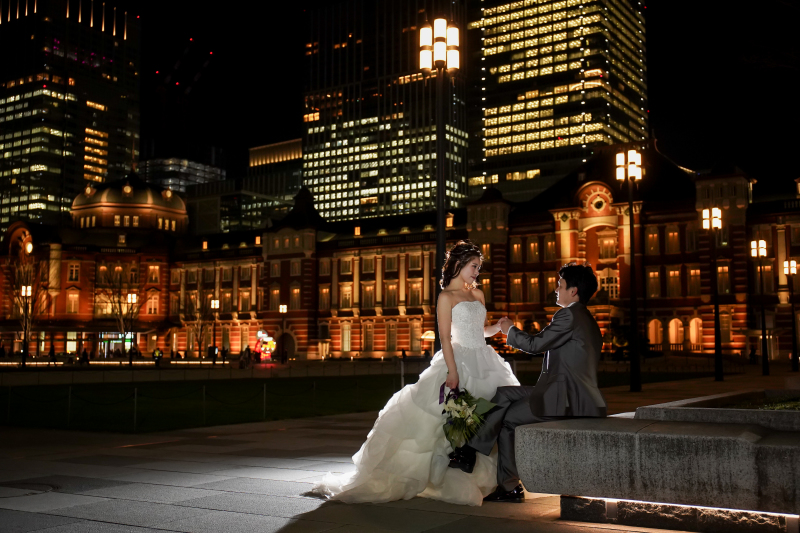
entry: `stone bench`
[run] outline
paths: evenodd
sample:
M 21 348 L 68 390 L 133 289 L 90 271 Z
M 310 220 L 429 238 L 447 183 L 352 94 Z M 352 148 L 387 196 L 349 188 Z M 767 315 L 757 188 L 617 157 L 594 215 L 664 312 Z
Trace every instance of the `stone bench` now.
M 632 417 L 589 418 L 549 422 L 519 427 L 516 431 L 516 456 L 521 479 L 528 491 L 583 497 L 562 500 L 562 512 L 577 518 L 576 509 L 582 507 L 587 521 L 613 522 L 618 521 L 616 499 L 674 504 L 686 515 L 686 506 L 747 511 L 785 515 L 798 515 L 800 508 L 800 432 L 779 430 L 752 423 L 714 423 L 697 419 L 696 409 L 689 409 L 692 421 L 674 420 L 681 417 L 671 411 L 664 421 Z M 798 533 L 797 516 L 781 516 L 774 519 L 777 528 L 768 530 Z M 612 504 L 602 510 L 613 516 L 591 517 L 598 514 L 597 504 L 591 509 L 591 499 L 611 500 Z M 664 520 L 636 525 L 667 528 L 669 524 Z M 652 418 L 658 418 L 651 407 L 642 411 Z M 685 523 L 676 523 L 682 529 L 693 530 Z M 752 413 L 744 413 L 744 418 L 752 421 Z M 696 530 L 716 530 L 705 525 Z M 722 526 L 718 531 L 735 531 Z

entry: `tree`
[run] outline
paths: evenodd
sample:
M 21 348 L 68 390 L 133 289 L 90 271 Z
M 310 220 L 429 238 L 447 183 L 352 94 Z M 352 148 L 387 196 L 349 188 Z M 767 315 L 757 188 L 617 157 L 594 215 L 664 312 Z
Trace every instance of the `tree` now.
M 204 347 L 203 342 L 205 338 L 213 327 L 215 318 L 212 306 L 213 293 L 211 290 L 205 291 L 201 290 L 190 294 L 186 306 L 185 311 L 182 315 L 182 325 L 192 331 L 198 348 L 198 355 L 202 357 Z
M 11 270 L 14 299 L 12 314 L 20 322 L 21 330 L 18 334 L 22 342 L 22 352 L 21 365 L 25 367 L 32 329 L 38 317 L 46 313 L 50 303 L 50 299 L 47 290 L 48 263 L 37 259 L 32 253 L 33 248 L 31 243 L 26 243 L 19 251 L 18 259 L 13 264 Z
M 98 303 L 102 314 L 110 315 L 116 323 L 117 331 L 122 337 L 124 346 L 124 339 L 133 332 L 138 321 L 140 311 L 147 299 L 144 290 L 144 282 L 141 278 L 139 264 L 135 262 L 125 264 L 101 264 L 98 268 L 96 283 Z M 128 349 L 129 365 L 133 363 L 133 354 L 132 349 Z M 113 267 L 113 271 L 108 270 Z

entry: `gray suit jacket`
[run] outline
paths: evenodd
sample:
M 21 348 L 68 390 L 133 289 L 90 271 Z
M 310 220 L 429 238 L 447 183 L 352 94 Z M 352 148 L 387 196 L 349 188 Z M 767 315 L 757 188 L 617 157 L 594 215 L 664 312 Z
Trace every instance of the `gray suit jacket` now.
M 558 310 L 549 325 L 536 335 L 530 335 L 512 326 L 508 331 L 507 344 L 530 354 L 546 352 L 541 373 L 530 399 L 533 414 L 539 416 L 564 416 L 603 417 L 607 415 L 607 405 L 597 383 L 597 369 L 602 347 L 602 339 L 599 327 L 585 305 L 577 302 L 569 307 Z

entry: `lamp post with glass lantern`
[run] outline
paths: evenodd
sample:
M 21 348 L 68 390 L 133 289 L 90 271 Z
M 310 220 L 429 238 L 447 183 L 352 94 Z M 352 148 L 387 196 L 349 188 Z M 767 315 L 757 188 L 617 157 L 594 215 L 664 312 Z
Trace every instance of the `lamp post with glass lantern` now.
M 761 318 L 762 370 L 762 375 L 768 376 L 770 373 L 768 354 L 767 332 L 764 303 L 764 292 L 763 269 L 762 258 L 767 256 L 766 244 L 766 240 L 753 240 L 751 243 L 751 256 L 757 263 L 760 281 L 761 313 Z
M 716 207 L 709 209 L 703 209 L 702 213 L 703 219 L 703 229 L 709 231 L 709 238 L 711 242 L 711 282 L 714 305 L 714 324 L 715 354 L 714 359 L 715 381 L 724 381 L 724 373 L 721 346 L 721 331 L 718 294 L 718 283 L 717 252 L 716 248 L 718 232 L 721 230 L 721 210 Z
M 32 311 L 31 307 L 32 285 L 25 285 L 20 288 L 23 307 L 22 311 L 23 315 L 23 343 L 21 353 L 21 363 L 24 368 L 27 357 L 29 346 L 29 340 L 31 325 L 31 317 Z
M 630 150 L 626 152 L 616 153 L 616 180 L 628 182 L 628 194 L 630 246 L 630 291 L 631 319 L 630 366 L 630 392 L 641 392 L 641 368 L 639 354 L 639 339 L 636 276 L 635 243 L 635 230 L 633 196 L 634 182 L 642 180 L 641 154 L 635 150 Z
M 135 316 L 135 312 L 137 301 L 137 294 L 133 293 L 128 293 L 126 299 L 128 305 L 123 315 L 123 320 L 122 320 L 125 331 L 123 334 L 123 349 L 125 346 L 125 337 L 130 333 L 132 346 L 127 349 L 129 360 L 129 366 L 132 366 L 133 360 L 133 332 L 131 331 L 133 328 L 133 317 Z M 129 325 L 129 327 L 125 327 L 125 323 Z
M 447 121 L 446 108 L 450 105 L 445 100 L 444 81 L 447 74 L 453 74 L 460 68 L 459 45 L 459 28 L 442 17 L 434 19 L 433 28 L 427 21 L 420 29 L 420 68 L 426 75 L 436 70 L 436 181 L 437 185 L 436 208 L 437 213 L 436 246 L 436 264 L 439 269 L 444 263 L 446 240 L 446 204 L 447 178 L 445 168 L 446 164 L 446 127 Z M 435 349 L 439 349 L 441 345 L 437 323 Z M 436 294 L 442 292 L 437 283 Z
M 797 320 L 795 312 L 794 297 L 794 277 L 797 272 L 797 264 L 795 260 L 784 261 L 784 273 L 789 279 L 790 297 L 792 321 L 792 346 L 791 369 L 794 373 L 800 371 L 800 366 L 798 357 L 797 338 Z
M 286 321 L 287 305 L 279 305 L 279 311 L 281 315 L 282 319 L 281 340 L 282 338 L 281 345 L 281 350 L 279 354 L 279 361 L 283 362 L 282 361 L 282 356 L 285 349 L 285 345 L 286 337 L 285 339 L 286 331 L 285 333 L 286 325 Z
M 212 299 L 210 303 L 213 315 L 212 330 L 212 345 L 216 351 L 216 322 L 218 318 L 219 303 L 219 299 Z

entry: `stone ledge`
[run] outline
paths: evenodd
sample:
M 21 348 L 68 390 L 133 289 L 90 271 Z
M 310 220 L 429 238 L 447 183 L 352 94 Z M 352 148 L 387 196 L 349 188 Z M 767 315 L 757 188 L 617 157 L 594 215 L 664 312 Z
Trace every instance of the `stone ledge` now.
M 800 507 L 800 433 L 769 430 L 757 425 L 669 422 L 615 418 L 585 418 L 542 423 L 519 427 L 516 431 L 516 456 L 521 478 L 528 491 L 563 495 L 578 494 L 589 497 L 622 499 L 776 513 L 799 514 Z
M 798 516 L 741 511 L 703 507 L 693 507 L 625 500 L 609 500 L 568 496 L 561 496 L 561 518 L 567 520 L 686 531 L 708 533 L 798 533 Z

